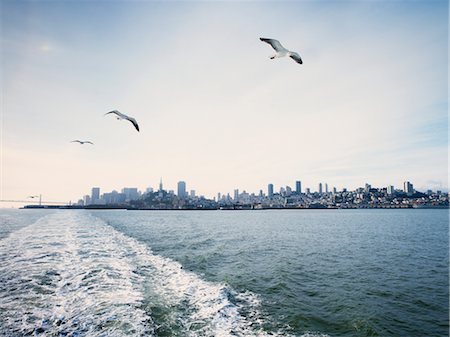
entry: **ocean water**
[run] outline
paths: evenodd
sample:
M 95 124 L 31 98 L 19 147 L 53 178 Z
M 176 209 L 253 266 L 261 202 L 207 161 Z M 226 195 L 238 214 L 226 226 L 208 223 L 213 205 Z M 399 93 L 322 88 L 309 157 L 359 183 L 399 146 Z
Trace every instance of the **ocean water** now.
M 96 211 L 74 210 L 0 210 L 0 336 L 449 336 L 449 210 L 412 209 L 408 210 L 311 210 L 245 211 Z

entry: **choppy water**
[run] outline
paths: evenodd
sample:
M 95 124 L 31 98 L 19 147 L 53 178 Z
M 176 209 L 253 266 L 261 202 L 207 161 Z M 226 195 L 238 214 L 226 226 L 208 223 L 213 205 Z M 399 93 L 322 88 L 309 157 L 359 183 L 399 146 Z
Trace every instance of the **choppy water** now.
M 22 210 L 0 212 L 0 335 L 9 336 L 37 335 L 42 336 L 392 336 L 448 336 L 448 238 L 448 210 L 274 211 L 186 211 L 54 211 Z

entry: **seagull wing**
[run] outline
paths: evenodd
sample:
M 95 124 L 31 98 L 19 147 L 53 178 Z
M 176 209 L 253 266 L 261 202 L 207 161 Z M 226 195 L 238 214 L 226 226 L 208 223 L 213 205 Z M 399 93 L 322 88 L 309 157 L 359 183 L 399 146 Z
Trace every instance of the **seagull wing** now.
M 130 121 L 134 126 L 139 133 L 139 127 L 137 122 L 134 118 L 130 117 L 125 118 Z
M 79 140 L 74 140 L 70 142 L 77 142 L 81 144 L 83 143 Z
M 111 114 L 115 114 L 119 117 L 122 118 L 126 118 L 128 117 L 117 110 L 115 110 L 105 113 L 105 115 Z
M 284 48 L 279 41 L 275 39 L 265 38 L 260 38 L 260 40 L 267 43 L 271 45 L 274 50 L 278 52 L 285 51 L 287 51 L 288 50 Z
M 94 143 L 90 141 L 84 141 L 84 143 L 86 143 L 94 145 Z
M 299 54 L 294 52 L 290 52 L 292 53 L 288 56 L 291 58 L 297 62 L 297 63 L 301 64 L 303 63 L 301 58 Z

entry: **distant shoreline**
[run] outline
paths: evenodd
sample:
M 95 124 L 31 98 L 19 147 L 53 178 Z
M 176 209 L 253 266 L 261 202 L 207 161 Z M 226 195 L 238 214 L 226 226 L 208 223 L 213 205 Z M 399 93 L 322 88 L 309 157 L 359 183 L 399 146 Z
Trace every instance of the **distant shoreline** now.
M 132 208 L 124 206 L 118 206 L 114 207 L 107 206 L 103 207 L 91 206 L 72 206 L 68 205 L 64 206 L 60 205 L 27 205 L 18 209 L 56 209 L 65 210 L 69 209 L 71 210 L 75 209 L 96 210 L 118 210 L 141 211 L 235 211 L 282 210 L 374 210 L 378 209 L 382 210 L 393 209 L 449 209 L 449 206 L 435 205 L 437 206 L 427 205 L 415 206 L 409 205 L 396 207 L 392 206 L 366 207 L 282 207 L 278 208 L 274 207 L 242 208 Z

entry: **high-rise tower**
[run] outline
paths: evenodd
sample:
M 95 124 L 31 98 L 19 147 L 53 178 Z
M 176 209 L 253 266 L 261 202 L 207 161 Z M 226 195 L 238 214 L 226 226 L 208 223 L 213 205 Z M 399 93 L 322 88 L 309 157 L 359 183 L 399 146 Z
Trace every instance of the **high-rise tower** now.
M 302 192 L 301 189 L 301 181 L 296 181 L 296 193 L 300 194 Z
M 186 183 L 183 181 L 179 181 L 177 187 L 177 193 L 178 197 L 183 198 L 187 196 L 186 189 Z
M 273 197 L 273 191 L 274 187 L 273 184 L 268 184 L 268 197 L 271 198 Z

